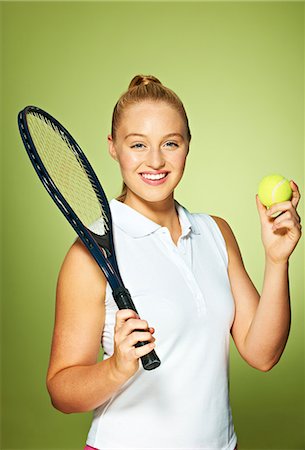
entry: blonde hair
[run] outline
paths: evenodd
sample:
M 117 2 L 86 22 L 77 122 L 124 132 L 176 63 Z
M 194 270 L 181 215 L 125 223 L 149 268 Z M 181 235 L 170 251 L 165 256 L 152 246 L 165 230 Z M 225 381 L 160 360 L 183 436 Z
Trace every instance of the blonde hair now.
M 185 123 L 187 131 L 188 145 L 191 139 L 191 134 L 187 116 L 183 104 L 177 95 L 170 89 L 165 86 L 155 77 L 151 75 L 136 75 L 131 81 L 127 91 L 123 93 L 117 102 L 114 108 L 112 117 L 111 134 L 114 141 L 116 140 L 117 131 L 120 124 L 124 111 L 128 106 L 148 100 L 159 102 L 164 102 L 171 106 L 180 114 Z M 124 202 L 128 188 L 123 180 L 122 190 L 120 195 L 116 199 L 122 202 Z

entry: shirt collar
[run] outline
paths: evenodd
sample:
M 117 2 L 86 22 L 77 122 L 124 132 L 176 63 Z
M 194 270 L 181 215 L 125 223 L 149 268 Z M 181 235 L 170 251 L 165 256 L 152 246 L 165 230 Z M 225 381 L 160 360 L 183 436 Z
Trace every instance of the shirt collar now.
M 109 203 L 113 223 L 125 232 L 134 238 L 139 238 L 150 234 L 163 227 L 162 226 L 151 220 L 131 207 L 113 198 Z M 190 221 L 191 217 L 190 213 L 181 205 L 175 200 L 174 200 L 180 223 L 182 230 L 182 236 L 185 236 L 192 232 L 196 234 L 200 234 L 200 232 L 194 221 Z

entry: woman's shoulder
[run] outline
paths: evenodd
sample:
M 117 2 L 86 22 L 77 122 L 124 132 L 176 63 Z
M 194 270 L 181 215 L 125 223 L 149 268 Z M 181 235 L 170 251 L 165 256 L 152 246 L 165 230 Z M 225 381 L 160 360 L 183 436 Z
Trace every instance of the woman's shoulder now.
M 222 234 L 227 234 L 228 227 L 230 228 L 228 224 L 225 219 L 221 218 L 222 217 L 212 215 L 206 212 L 190 212 L 187 208 L 183 207 L 186 214 L 194 229 L 199 231 L 203 231 L 210 228 L 210 231 L 214 231 L 218 229 L 220 230 Z
M 227 220 L 221 217 L 207 214 L 196 214 L 199 219 L 207 221 L 208 220 L 213 226 L 215 233 L 218 234 L 225 245 L 227 250 L 228 260 L 231 261 L 231 267 L 237 267 L 237 265 L 243 264 L 243 261 L 241 251 L 234 233 L 232 229 Z
M 59 273 L 59 282 L 65 282 L 80 286 L 82 285 L 87 287 L 101 285 L 104 289 L 106 285 L 106 279 L 90 252 L 82 242 L 78 236 L 68 250 L 61 265 Z
M 215 216 L 211 215 L 210 217 L 215 221 L 218 227 L 221 232 L 224 239 L 228 248 L 238 245 L 232 229 L 229 224 L 224 218 L 217 216 Z
M 243 266 L 243 260 L 241 252 L 236 238 L 232 229 L 227 220 L 221 217 L 213 215 L 206 213 L 189 213 L 190 222 L 192 220 L 200 227 L 203 233 L 205 232 L 212 234 L 214 239 L 219 243 L 221 248 L 226 248 L 226 258 L 228 263 L 233 271 L 238 267 Z
M 222 217 L 210 214 L 206 212 L 190 212 L 185 208 L 184 208 L 187 215 L 194 228 L 202 232 L 209 232 L 223 241 L 228 249 L 233 246 L 236 246 L 237 242 L 233 232 L 227 220 Z

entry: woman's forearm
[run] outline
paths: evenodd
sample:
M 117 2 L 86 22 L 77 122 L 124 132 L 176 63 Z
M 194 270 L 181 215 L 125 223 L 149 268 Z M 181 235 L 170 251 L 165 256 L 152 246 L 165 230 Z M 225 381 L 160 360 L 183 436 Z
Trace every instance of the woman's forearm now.
M 266 259 L 263 287 L 259 303 L 255 315 L 251 324 L 245 342 L 247 355 L 251 355 L 251 360 L 255 361 L 255 365 L 263 370 L 269 370 L 277 363 L 285 347 L 289 334 L 291 320 L 290 301 L 288 271 L 288 262 L 276 263 Z
M 67 413 L 86 412 L 91 411 L 102 404 L 110 398 L 127 380 L 122 378 L 114 369 L 111 357 L 90 366 L 73 366 L 62 370 L 52 377 L 52 379 L 47 381 L 47 386 L 53 406 L 62 412 Z

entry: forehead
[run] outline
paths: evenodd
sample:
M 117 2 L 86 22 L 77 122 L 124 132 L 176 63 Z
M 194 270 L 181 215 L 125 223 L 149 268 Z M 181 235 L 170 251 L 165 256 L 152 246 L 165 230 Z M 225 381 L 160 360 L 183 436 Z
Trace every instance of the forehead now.
M 124 111 L 120 126 L 122 132 L 138 132 L 143 134 L 160 130 L 160 132 L 168 131 L 170 127 L 170 132 L 181 132 L 184 128 L 184 122 L 179 112 L 172 106 L 164 102 L 151 102 L 145 101 L 127 107 Z

